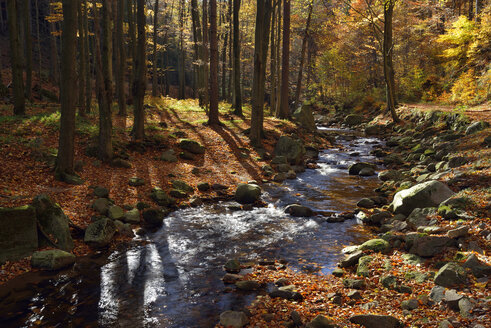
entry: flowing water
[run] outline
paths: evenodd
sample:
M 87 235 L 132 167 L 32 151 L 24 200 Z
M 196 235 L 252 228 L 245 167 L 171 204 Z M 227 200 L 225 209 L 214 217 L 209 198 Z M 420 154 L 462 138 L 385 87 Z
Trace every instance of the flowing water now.
M 255 295 L 224 291 L 225 287 L 221 280 L 224 273 L 222 267 L 228 258 L 237 258 L 242 261 L 262 259 L 285 259 L 293 269 L 326 274 L 330 273 L 338 262 L 341 248 L 346 245 L 362 241 L 367 238 L 366 232 L 361 231 L 354 220 L 337 223 L 327 223 L 324 218 L 327 214 L 353 210 L 359 199 L 373 194 L 376 178 L 363 178 L 346 174 L 348 165 L 356 161 L 375 161 L 368 153 L 379 140 L 353 136 L 351 131 L 332 131 L 339 134 L 337 148 L 325 150 L 320 155 L 317 169 L 311 169 L 280 185 L 272 184 L 263 186 L 263 198 L 269 206 L 248 211 L 233 211 L 229 202 L 176 211 L 165 219 L 163 228 L 139 238 L 146 240 L 145 244 L 114 252 L 102 267 L 90 261 L 79 263 L 69 272 L 31 284 L 31 289 L 16 305 L 0 311 L 0 325 L 26 327 L 38 325 L 56 327 L 211 327 L 217 323 L 219 313 L 231 309 L 239 309 L 250 303 Z M 309 218 L 294 218 L 284 213 L 284 206 L 298 202 L 324 214 Z M 360 152 L 358 157 L 349 156 L 354 152 Z

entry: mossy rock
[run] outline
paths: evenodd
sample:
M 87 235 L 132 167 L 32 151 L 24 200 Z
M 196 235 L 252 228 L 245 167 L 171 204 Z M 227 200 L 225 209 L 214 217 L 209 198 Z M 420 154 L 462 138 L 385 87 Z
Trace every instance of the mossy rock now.
M 364 256 L 359 259 L 356 274 L 359 276 L 369 277 L 369 263 L 374 259 L 373 256 Z
M 360 246 L 360 250 L 364 251 L 367 250 L 371 250 L 375 252 L 387 252 L 390 248 L 390 244 L 386 241 L 382 239 L 372 239 L 367 241 Z

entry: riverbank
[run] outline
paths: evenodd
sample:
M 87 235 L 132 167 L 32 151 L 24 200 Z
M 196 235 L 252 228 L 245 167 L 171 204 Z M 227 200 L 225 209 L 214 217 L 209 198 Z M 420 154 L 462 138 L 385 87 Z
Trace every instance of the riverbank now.
M 93 113 L 84 118 L 78 117 L 75 147 L 77 173 L 85 183 L 78 186 L 56 181 L 52 173 L 58 140 L 59 108 L 53 103 L 36 103 L 28 107 L 28 117 L 22 118 L 8 116 L 10 108 L 1 107 L 0 134 L 0 149 L 3 164 L 0 168 L 0 206 L 9 208 L 31 204 L 36 195 L 44 194 L 60 206 L 73 225 L 70 229 L 74 245 L 71 253 L 77 256 L 89 255 L 100 250 L 84 243 L 84 230 L 103 216 L 112 216 L 125 225 L 116 227 L 117 232 L 104 247 L 109 253 L 118 245 L 129 241 L 139 226 L 148 223 L 144 212 L 165 205 L 166 211 L 233 198 L 236 186 L 240 183 L 254 180 L 258 183 L 272 179 L 281 180 L 295 177 L 294 169 L 304 169 L 282 165 L 283 172 L 276 172 L 268 163 L 272 159 L 275 146 L 281 135 L 290 135 L 303 140 L 313 157 L 316 149 L 329 147 L 329 142 L 321 136 L 315 136 L 297 128 L 292 122 L 265 117 L 265 139 L 263 148 L 250 148 L 246 132 L 251 120 L 249 108 L 244 108 L 244 117 L 232 115 L 228 105 L 220 104 L 220 118 L 223 124 L 220 128 L 206 126 L 206 115 L 194 100 L 179 101 L 168 98 L 155 98 L 146 100 L 147 120 L 146 124 L 147 138 L 143 144 L 133 144 L 129 135 L 132 123 L 131 116 L 125 119 L 114 115 L 114 147 L 117 160 L 112 163 L 102 163 L 94 157 L 94 147 L 97 136 L 97 115 Z M 31 257 L 16 261 L 8 261 L 0 267 L 0 284 L 31 270 Z M 166 200 L 168 194 L 172 194 L 172 203 L 164 204 L 159 197 L 165 194 Z M 192 148 L 197 145 L 198 150 Z
M 379 233 L 371 242 L 346 248 L 346 257 L 329 276 L 294 271 L 278 262 L 254 266 L 253 273 L 236 279 L 257 281 L 257 286 L 276 285 L 273 289 L 257 297 L 252 306 L 245 310 L 243 315 L 238 312 L 223 314 L 222 322 L 235 322 L 236 326 L 259 327 L 357 327 L 396 327 L 400 326 L 423 327 L 487 327 L 491 325 L 489 313 L 489 280 L 491 260 L 489 256 L 491 233 L 490 215 L 491 177 L 490 129 L 486 122 L 470 122 L 465 116 L 455 113 L 410 111 L 406 108 L 402 113 L 405 124 L 401 126 L 387 124 L 388 118 L 380 116 L 368 125 L 361 124 L 362 118 L 349 117 L 352 123 L 369 132 L 386 138 L 386 146 L 374 153 L 388 169 L 379 173 L 380 185 L 376 190 L 391 203 L 381 206 L 369 198 L 359 202 L 358 217 L 367 225 L 375 227 Z M 241 285 L 253 285 L 249 282 Z

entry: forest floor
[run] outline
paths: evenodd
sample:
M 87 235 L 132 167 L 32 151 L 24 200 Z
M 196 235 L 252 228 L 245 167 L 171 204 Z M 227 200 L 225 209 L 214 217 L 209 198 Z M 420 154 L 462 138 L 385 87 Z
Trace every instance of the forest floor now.
M 261 285 L 276 283 L 278 287 L 288 285 L 302 295 L 302 300 L 291 301 L 280 297 L 274 298 L 266 294 L 259 295 L 247 311 L 250 321 L 247 327 L 303 327 L 324 327 L 315 325 L 313 319 L 320 315 L 324 317 L 325 327 L 331 327 L 328 322 L 339 327 L 360 327 L 349 320 L 353 315 L 370 314 L 388 315 L 398 318 L 405 327 L 491 327 L 489 275 L 478 279 L 467 269 L 468 280 L 466 285 L 455 286 L 457 296 L 469 301 L 468 313 L 454 303 L 451 307 L 445 303 L 429 298 L 435 284 L 433 278 L 439 269 L 448 262 L 455 261 L 463 265 L 472 254 L 484 265 L 491 265 L 491 233 L 491 148 L 482 145 L 483 139 L 490 136 L 491 127 L 456 140 L 457 148 L 452 150 L 452 155 L 467 158 L 469 163 L 454 169 L 440 178 L 456 193 L 456 197 L 465 197 L 467 201 L 465 210 L 472 216 L 464 220 L 450 221 L 437 214 L 432 217 L 441 233 L 464 226 L 469 228 L 468 235 L 458 243 L 463 243 L 463 252 L 452 247 L 432 258 L 412 257 L 401 247 L 382 253 L 366 251 L 364 255 L 372 257 L 365 264 L 364 272 L 359 271 L 361 264 L 341 270 L 337 276 L 300 272 L 278 262 L 255 266 L 252 273 L 243 279 L 256 280 Z M 450 106 L 422 105 L 405 105 L 398 110 L 401 116 L 410 115 L 416 111 L 430 111 L 455 112 Z M 473 120 L 484 120 L 489 122 L 489 104 L 472 109 L 469 116 Z M 363 281 L 364 287 L 353 289 L 345 285 L 350 279 Z M 372 122 L 390 122 L 388 115 L 380 115 Z M 384 278 L 390 276 L 394 281 L 388 289 L 382 284 Z M 395 233 L 395 237 L 389 234 L 384 236 L 392 242 L 405 235 Z M 372 209 L 362 209 L 369 216 L 374 213 Z M 402 126 L 411 126 L 411 122 L 405 121 Z M 440 133 L 445 133 L 447 129 L 440 126 Z M 388 201 L 394 196 L 393 190 Z
M 58 204 L 73 222 L 83 228 L 87 227 L 95 213 L 91 206 L 95 199 L 93 187 L 101 185 L 110 191 L 109 197 L 116 205 L 133 207 L 139 202 L 153 204 L 149 193 L 154 186 L 169 190 L 173 179 L 182 180 L 195 188 L 199 182 L 225 185 L 229 189 L 205 192 L 195 191 L 195 196 L 210 201 L 232 197 L 237 183 L 263 179 L 261 168 L 266 163 L 249 144 L 249 138 L 243 133 L 250 125 L 250 108 L 244 107 L 244 117 L 233 115 L 229 104 L 220 104 L 220 119 L 223 124 L 217 127 L 207 126 L 207 116 L 194 100 L 177 100 L 169 98 L 147 98 L 146 103 L 146 150 L 142 150 L 131 142 L 130 132 L 132 124 L 131 114 L 126 118 L 115 115 L 113 119 L 114 150 L 117 155 L 127 158 L 132 168 L 117 168 L 87 155 L 85 150 L 96 143 L 98 131 L 96 114 L 92 113 L 85 117 L 77 117 L 75 156 L 78 173 L 85 183 L 81 185 L 71 185 L 54 180 L 53 167 L 58 145 L 60 112 L 58 104 L 37 102 L 28 105 L 26 118 L 11 116 L 11 106 L 0 106 L 0 207 L 11 207 L 29 204 L 36 195 L 47 194 Z M 309 143 L 311 136 L 299 134 L 292 122 L 265 117 L 265 138 L 263 145 L 267 153 L 271 153 L 280 135 L 295 133 Z M 178 162 L 172 163 L 160 160 L 161 152 L 173 148 L 178 157 L 180 151 L 176 145 L 181 137 L 199 141 L 206 149 L 205 155 L 198 155 L 192 160 L 179 158 Z M 0 284 L 20 274 L 31 270 L 28 258 L 21 261 L 6 263 L 0 267 Z M 74 255 L 85 255 L 93 251 L 80 239 L 75 239 Z M 131 177 L 138 177 L 145 180 L 145 185 L 140 187 L 129 186 L 128 182 Z M 189 206 L 189 199 L 179 201 L 178 207 Z M 125 241 L 128 237 L 117 237 L 112 244 Z

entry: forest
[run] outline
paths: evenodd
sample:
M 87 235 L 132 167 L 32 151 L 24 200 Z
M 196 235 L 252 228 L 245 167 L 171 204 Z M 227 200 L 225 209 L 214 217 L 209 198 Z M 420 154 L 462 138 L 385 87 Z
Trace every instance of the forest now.
M 275 327 L 338 328 L 459 327 L 490 327 L 491 221 L 491 1 L 479 0 L 0 0 L 0 326 L 5 327 Z

